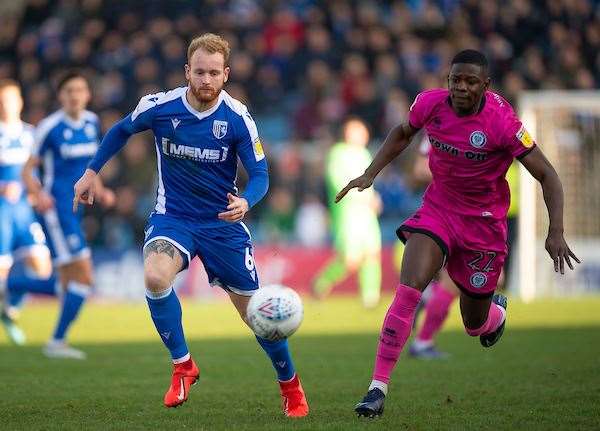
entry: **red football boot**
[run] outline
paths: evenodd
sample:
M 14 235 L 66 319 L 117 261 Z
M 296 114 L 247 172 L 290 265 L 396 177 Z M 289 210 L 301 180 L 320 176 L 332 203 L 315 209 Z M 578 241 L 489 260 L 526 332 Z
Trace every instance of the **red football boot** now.
M 303 417 L 308 415 L 309 407 L 301 383 L 297 374 L 289 381 L 285 382 L 279 382 L 281 395 L 282 397 L 284 414 L 289 417 Z
M 164 404 L 168 407 L 177 407 L 185 402 L 188 397 L 190 386 L 196 383 L 199 377 L 199 369 L 191 358 L 185 362 L 179 364 L 175 364 L 171 384 L 164 397 Z

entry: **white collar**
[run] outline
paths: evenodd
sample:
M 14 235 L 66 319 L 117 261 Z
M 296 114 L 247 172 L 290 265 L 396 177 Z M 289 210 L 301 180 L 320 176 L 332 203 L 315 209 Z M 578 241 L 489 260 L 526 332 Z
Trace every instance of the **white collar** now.
M 186 91 L 184 91 L 181 97 L 183 103 L 187 110 L 199 119 L 201 120 L 213 114 L 218 108 L 222 102 L 224 98 L 224 90 L 220 91 L 217 102 L 214 106 L 207 110 L 203 111 L 198 111 L 190 105 L 188 101 L 186 96 L 188 90 L 189 92 L 189 87 L 186 87 Z
M 70 127 L 74 129 L 81 129 L 85 124 L 85 111 L 82 112 L 80 116 L 79 120 L 76 120 L 71 117 L 63 110 L 61 110 L 63 117 L 64 122 Z

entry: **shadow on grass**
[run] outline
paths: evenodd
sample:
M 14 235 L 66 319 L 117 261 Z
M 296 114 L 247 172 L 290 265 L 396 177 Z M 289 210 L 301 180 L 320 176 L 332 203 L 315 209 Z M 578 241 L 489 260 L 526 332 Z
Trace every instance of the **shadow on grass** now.
M 304 420 L 290 421 L 281 415 L 278 389 L 268 362 L 253 339 L 224 339 L 190 340 L 189 346 L 201 369 L 200 383 L 192 389 L 189 402 L 180 409 L 168 410 L 162 407 L 162 396 L 170 381 L 169 359 L 160 342 L 80 345 L 90 355 L 87 361 L 48 360 L 42 356 L 39 346 L 19 348 L 0 346 L 0 382 L 2 387 L 0 409 L 0 429 L 167 429 L 172 427 L 203 430 L 274 430 L 278 429 L 335 430 L 364 429 L 365 424 L 355 418 L 352 409 L 368 386 L 377 341 L 376 334 L 293 337 L 290 343 L 311 407 L 311 415 Z M 448 361 L 423 362 L 403 357 L 395 370 L 384 417 L 366 424 L 373 429 L 579 429 L 598 429 L 600 422 L 596 409 L 600 402 L 600 327 L 587 328 L 507 330 L 502 341 L 492 349 L 483 349 L 476 340 L 458 332 L 443 332 L 438 346 L 452 355 Z

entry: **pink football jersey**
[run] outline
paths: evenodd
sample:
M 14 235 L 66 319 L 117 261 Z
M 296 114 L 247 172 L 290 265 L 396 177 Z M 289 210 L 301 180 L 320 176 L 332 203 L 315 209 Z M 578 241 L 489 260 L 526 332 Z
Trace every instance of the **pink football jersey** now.
M 424 198 L 450 211 L 461 214 L 488 217 L 498 219 L 506 217 L 510 199 L 510 192 L 505 175 L 514 158 L 523 157 L 535 147 L 534 141 L 525 129 L 508 102 L 496 93 L 489 91 L 485 93 L 480 109 L 477 113 L 460 118 L 451 108 L 449 91 L 445 89 L 433 89 L 419 93 L 410 109 L 409 120 L 411 126 L 418 129 L 425 128 L 431 145 L 429 164 L 433 179 L 425 194 Z

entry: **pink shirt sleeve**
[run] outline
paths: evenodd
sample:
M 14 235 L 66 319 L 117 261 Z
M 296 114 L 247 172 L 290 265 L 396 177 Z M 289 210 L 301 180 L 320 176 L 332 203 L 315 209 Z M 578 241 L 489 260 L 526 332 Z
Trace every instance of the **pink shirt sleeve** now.
M 431 99 L 432 90 L 428 90 L 418 94 L 415 99 L 409 110 L 409 114 L 408 119 L 409 123 L 412 127 L 416 129 L 420 129 L 424 127 L 431 113 L 434 104 Z
M 510 105 L 507 104 L 504 128 L 503 146 L 513 157 L 518 158 L 524 157 L 526 155 L 536 146 L 535 142 L 518 117 Z

